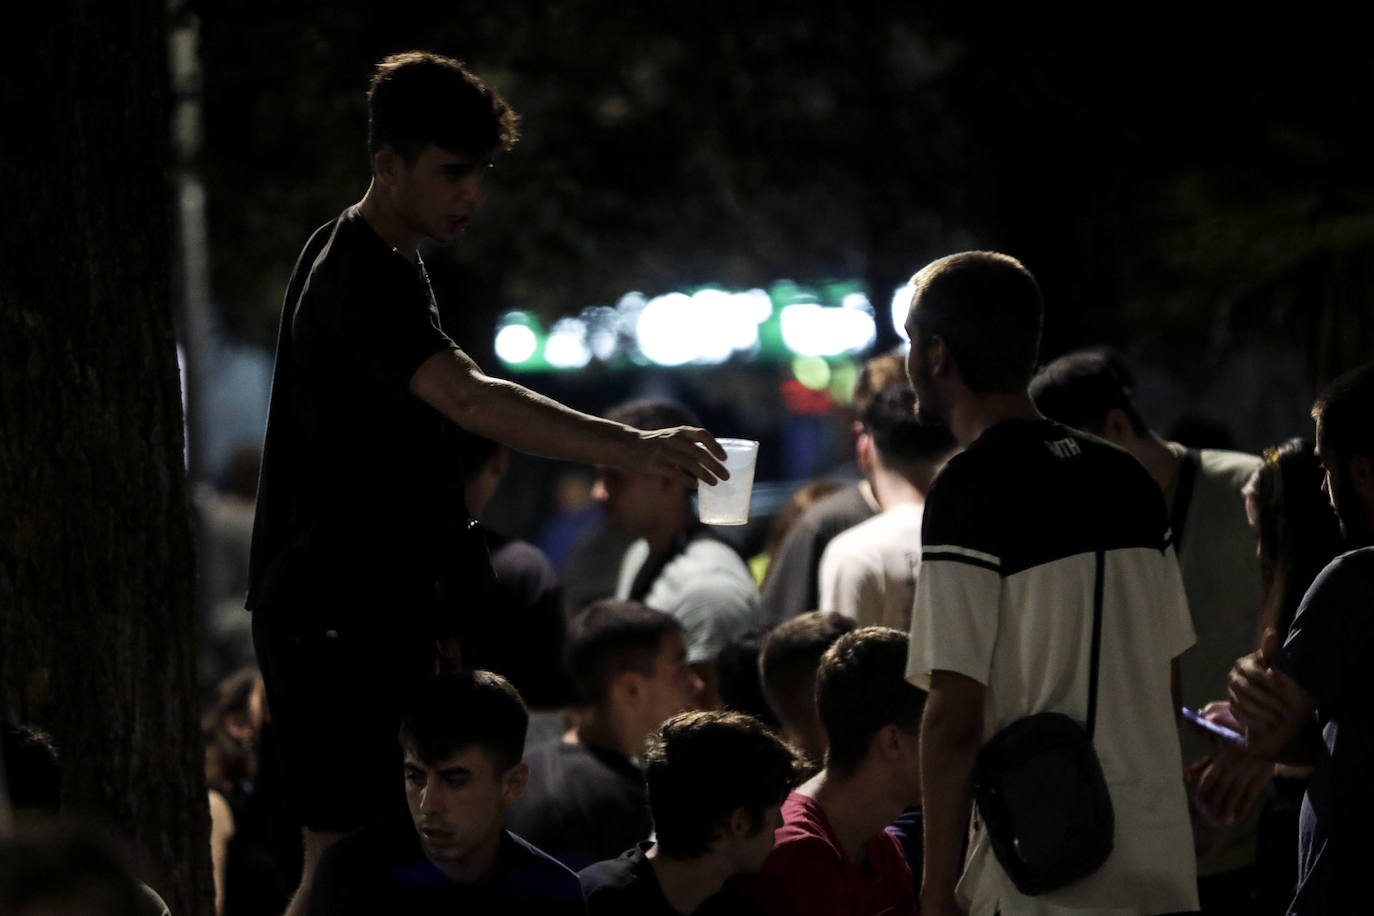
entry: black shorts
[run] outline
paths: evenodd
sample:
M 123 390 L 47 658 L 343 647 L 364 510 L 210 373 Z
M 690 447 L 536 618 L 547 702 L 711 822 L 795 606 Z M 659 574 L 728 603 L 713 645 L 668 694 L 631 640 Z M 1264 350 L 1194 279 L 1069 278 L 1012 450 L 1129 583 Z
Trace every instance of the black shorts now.
M 300 625 L 297 609 L 265 605 L 253 612 L 253 639 L 281 752 L 287 811 L 301 826 L 321 832 L 349 832 L 406 809 L 398 731 L 408 696 L 434 672 L 434 638 L 417 628 L 386 629 L 388 615 L 383 609 L 367 624 Z

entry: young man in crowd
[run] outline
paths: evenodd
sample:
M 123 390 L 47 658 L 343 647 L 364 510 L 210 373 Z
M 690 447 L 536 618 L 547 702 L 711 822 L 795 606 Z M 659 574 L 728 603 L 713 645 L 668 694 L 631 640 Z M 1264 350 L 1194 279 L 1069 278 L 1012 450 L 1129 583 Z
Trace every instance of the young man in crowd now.
M 828 741 L 817 710 L 815 684 L 822 657 L 836 640 L 858 627 L 852 619 L 838 614 L 813 611 L 787 620 L 773 628 L 766 637 L 758 659 L 759 674 L 766 700 L 778 719 L 783 737 L 803 754 L 808 765 L 819 768 L 824 762 Z
M 843 634 L 824 655 L 817 678 L 817 706 L 829 743 L 824 769 L 789 795 L 782 808 L 783 824 L 753 889 L 766 912 L 775 916 L 916 916 L 916 885 L 900 841 L 885 830 L 907 807 L 920 801 L 918 731 L 926 694 L 903 677 L 908 651 L 906 634 L 888 628 L 870 627 Z
M 901 356 L 895 352 L 880 355 L 866 361 L 855 382 L 852 394 L 854 457 L 863 479 L 821 499 L 809 507 L 795 522 L 771 559 L 761 592 L 761 607 L 765 624 L 773 625 L 819 608 L 818 573 L 822 555 L 831 538 L 882 511 L 874 491 L 872 477 L 874 456 L 871 437 L 858 419 L 876 393 L 890 383 L 904 378 Z
M 671 916 L 730 912 L 739 904 L 717 896 L 729 877 L 757 872 L 774 845 L 774 831 L 781 825 L 780 806 L 796 782 L 798 761 L 793 751 L 752 717 L 737 712 L 703 711 L 676 715 L 651 737 L 642 759 L 654 826 L 654 840 L 642 842 L 618 858 L 594 864 L 579 874 L 591 916 Z
M 671 617 L 633 602 L 608 599 L 592 604 L 570 624 L 568 644 L 568 670 L 583 701 L 574 735 L 532 750 L 525 759 L 530 775 L 523 799 L 510 811 L 510 828 L 576 870 L 617 855 L 650 835 L 652 828 L 642 773 L 635 760 L 643 750 L 645 738 L 671 716 L 696 705 L 702 684 L 689 665 L 682 627 Z
M 639 539 L 629 546 L 621 562 L 615 597 L 639 602 L 677 618 L 687 636 L 688 660 L 704 684 L 701 705 L 710 708 L 720 705 L 715 665 L 720 649 L 757 626 L 759 620 L 757 591 L 748 568 L 735 549 L 716 538 L 696 518 L 690 499 L 697 486 L 680 475 L 664 475 L 648 468 L 626 470 L 601 465 L 594 491 L 611 525 Z M 609 417 L 630 426 L 665 423 L 695 427 L 696 419 L 682 407 L 662 401 L 642 400 L 621 405 L 608 412 Z
M 1299 883 L 1289 914 L 1352 912 L 1366 896 L 1371 846 L 1369 825 L 1374 816 L 1374 706 L 1367 673 L 1369 649 L 1374 645 L 1374 401 L 1374 363 L 1336 378 L 1320 395 L 1314 407 L 1317 454 L 1326 471 L 1323 487 L 1338 517 L 1342 533 L 1355 549 L 1334 559 L 1308 588 L 1281 650 L 1271 630 L 1261 650 L 1237 660 L 1229 681 L 1233 713 L 1247 729 L 1247 751 L 1265 759 L 1315 766 L 1302 803 L 1299 826 Z
M 400 728 L 405 792 L 411 823 L 388 819 L 332 844 L 320 861 L 308 907 L 312 916 L 385 913 L 432 914 L 461 912 L 578 914 L 586 912 L 576 877 L 570 871 L 504 827 L 505 812 L 523 793 L 528 771 L 520 761 L 528 716 L 519 694 L 506 680 L 488 671 L 443 674 L 417 691 Z
M 1173 541 L 1196 634 L 1196 642 L 1178 661 L 1182 704 L 1197 710 L 1221 694 L 1233 659 L 1253 649 L 1258 629 L 1261 579 L 1254 534 L 1247 518 L 1243 488 L 1262 460 L 1257 456 L 1217 449 L 1193 449 L 1165 440 L 1148 426 L 1134 402 L 1134 380 L 1123 360 L 1111 350 L 1100 348 L 1071 352 L 1044 365 L 1030 381 L 1030 394 L 1038 410 L 1051 420 L 1097 435 L 1127 450 L 1141 462 L 1161 489 L 1169 509 Z M 1203 817 L 1193 816 L 1202 910 L 1227 912 L 1237 899 L 1247 899 L 1256 886 L 1255 863 L 1259 808 L 1237 823 L 1220 827 Z M 1212 755 L 1214 749 L 1195 730 L 1180 721 L 1179 736 L 1185 766 Z
M 329 843 L 400 805 L 387 788 L 396 763 L 393 740 L 406 690 L 432 673 L 441 656 L 453 660 L 460 614 L 494 612 L 483 602 L 490 566 L 466 525 L 455 442 L 457 426 L 531 453 L 709 482 L 722 475 L 724 452 L 705 431 L 685 428 L 647 432 L 579 413 L 514 383 L 487 376 L 443 331 L 418 246 L 427 239 L 446 244 L 459 240 L 481 202 L 484 175 L 493 153 L 516 142 L 516 116 L 502 98 L 455 60 L 421 51 L 389 56 L 376 68 L 368 94 L 371 183 L 361 201 L 312 234 L 296 264 L 283 305 L 251 551 L 249 595 L 256 652 L 280 733 L 290 812 L 305 828 L 305 870 L 289 914 L 301 913 L 319 854 Z
M 819 576 L 820 608 L 855 619 L 860 626 L 880 625 L 908 631 L 920 554 L 920 535 L 925 495 L 936 472 L 956 446 L 944 424 L 922 424 L 915 414 L 915 396 L 906 379 L 885 386 L 866 407 L 860 421 L 873 443 L 872 487 L 884 511 L 836 536 L 822 554 Z
M 921 914 L 1043 912 L 1058 907 L 1161 914 L 1197 909 L 1196 877 L 1171 688 L 1171 664 L 1194 640 L 1160 489 L 1136 460 L 1118 448 L 1043 419 L 1026 392 L 1039 347 L 1043 303 L 1035 279 L 1016 259 L 992 252 L 967 252 L 936 261 L 917 273 L 907 327 L 911 342 L 908 369 L 922 415 L 945 421 L 964 450 L 948 461 L 927 493 L 908 675 L 931 691 L 920 731 L 925 828 Z M 970 823 L 973 766 L 983 743 L 1012 721 L 1047 710 L 1085 720 L 1095 606 L 1100 604 L 1102 625 L 1094 740 L 1115 814 L 1115 843 L 1110 857 L 1094 874 L 1033 899 L 1018 892 L 994 856 L 980 819 L 974 823 L 965 860 L 962 850 Z

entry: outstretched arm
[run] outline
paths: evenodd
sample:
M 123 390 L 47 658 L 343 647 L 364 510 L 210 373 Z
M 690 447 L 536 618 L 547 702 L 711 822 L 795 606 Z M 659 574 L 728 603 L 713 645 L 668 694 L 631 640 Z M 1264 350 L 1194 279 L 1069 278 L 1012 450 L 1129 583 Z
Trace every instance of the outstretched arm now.
M 463 428 L 528 453 L 591 464 L 604 464 L 665 476 L 710 482 L 729 476 L 720 462 L 726 454 L 707 431 L 688 426 L 647 432 L 579 412 L 512 382 L 488 376 L 460 349 L 438 351 L 422 363 L 410 380 L 410 391 Z

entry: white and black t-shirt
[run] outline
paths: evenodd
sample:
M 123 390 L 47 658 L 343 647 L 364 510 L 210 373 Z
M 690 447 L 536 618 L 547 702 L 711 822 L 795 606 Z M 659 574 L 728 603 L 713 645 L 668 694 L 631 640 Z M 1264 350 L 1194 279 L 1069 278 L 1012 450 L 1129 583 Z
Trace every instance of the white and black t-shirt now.
M 1155 913 L 1192 910 L 1197 907 L 1195 865 L 1170 688 L 1171 662 L 1195 639 L 1160 491 L 1141 465 L 1125 451 L 1049 421 L 1009 421 L 988 430 L 942 469 L 928 494 L 922 532 L 923 554 L 913 613 L 908 677 L 926 687 L 933 670 L 954 671 L 986 685 L 984 739 L 1019 717 L 1055 710 L 1084 720 L 1086 714 L 1097 554 L 1103 552 L 1103 616 L 1095 742 L 1113 801 L 1116 822 L 1114 853 L 1097 873 L 1058 891 L 1032 898 L 1018 893 L 995 859 L 976 818 L 959 893 L 972 912 L 1056 913 L 1063 908 L 1119 908 L 1122 912 Z

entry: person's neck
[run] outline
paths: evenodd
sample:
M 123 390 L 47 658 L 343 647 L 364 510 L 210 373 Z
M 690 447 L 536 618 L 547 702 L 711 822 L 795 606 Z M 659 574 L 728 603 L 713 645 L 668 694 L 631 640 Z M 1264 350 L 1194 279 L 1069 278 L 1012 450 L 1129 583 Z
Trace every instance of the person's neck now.
M 424 236 L 415 232 L 385 200 L 374 180 L 357 206 L 360 214 L 370 227 L 395 251 L 413 264 L 418 260 L 418 247 Z
M 691 525 L 691 502 L 685 498 L 671 503 L 671 508 L 667 508 L 655 519 L 651 528 L 642 533 L 652 553 L 658 554 L 668 550 L 677 536 L 688 530 Z
M 485 879 L 495 870 L 501 851 L 504 829 L 498 829 L 494 834 L 460 860 L 439 862 L 431 859 L 431 863 L 442 873 L 456 882 L 469 885 L 478 883 Z
M 1000 423 L 1013 420 L 1039 420 L 1043 418 L 1025 391 L 984 394 L 969 393 L 951 404 L 946 418 L 949 428 L 960 445 L 966 448 L 988 429 Z
M 696 859 L 678 859 L 664 855 L 656 843 L 646 854 L 665 900 L 678 914 L 693 914 L 704 902 L 720 890 L 729 876 L 724 865 L 716 856 L 709 854 Z
M 899 816 L 906 806 L 903 802 L 893 800 L 885 790 L 887 780 L 864 764 L 852 775 L 843 777 L 824 769 L 801 787 L 800 791 L 814 800 L 822 809 L 841 849 L 851 862 L 858 864 L 864 861 L 864 851 L 868 842 Z
M 934 474 L 935 468 L 924 463 L 899 470 L 879 463 L 874 471 L 872 481 L 875 494 L 881 505 L 885 511 L 899 505 L 920 505 L 924 503 L 926 491 Z
M 583 709 L 583 717 L 575 732 L 576 742 L 592 747 L 616 752 L 628 758 L 637 756 L 649 731 L 626 721 L 625 717 L 611 710 L 594 707 L 588 707 Z
M 1141 462 L 1166 496 L 1171 498 L 1177 482 L 1180 463 L 1178 457 L 1162 438 L 1150 431 L 1144 434 L 1136 436 L 1128 450 Z

